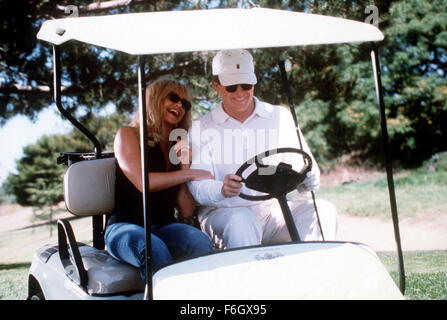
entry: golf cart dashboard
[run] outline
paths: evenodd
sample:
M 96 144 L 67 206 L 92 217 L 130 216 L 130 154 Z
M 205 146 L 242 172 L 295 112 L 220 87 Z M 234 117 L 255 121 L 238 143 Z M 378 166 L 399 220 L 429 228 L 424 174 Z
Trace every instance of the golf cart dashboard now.
M 98 158 L 109 158 L 114 157 L 114 152 L 112 151 L 107 151 L 101 153 L 100 157 L 96 157 L 96 153 L 94 152 L 61 152 L 57 159 L 57 164 L 61 164 L 69 166 L 74 163 L 87 160 L 92 160 Z

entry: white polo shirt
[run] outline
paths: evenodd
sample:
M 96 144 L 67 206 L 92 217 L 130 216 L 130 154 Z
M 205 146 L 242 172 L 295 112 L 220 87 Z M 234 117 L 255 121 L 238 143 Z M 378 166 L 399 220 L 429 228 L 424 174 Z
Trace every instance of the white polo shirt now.
M 225 176 L 230 173 L 234 174 L 245 161 L 267 150 L 285 147 L 290 147 L 300 149 L 294 121 L 289 110 L 284 107 L 273 105 L 260 101 L 255 97 L 255 110 L 243 123 L 231 117 L 224 111 L 222 104 L 205 115 L 194 121 L 189 132 L 189 138 L 192 149 L 192 159 L 191 168 L 210 171 L 215 179 L 211 179 L 188 182 L 188 187 L 195 200 L 203 206 L 212 207 L 236 207 L 256 205 L 260 202 L 245 200 L 239 197 L 225 198 L 221 192 Z M 281 161 L 292 165 L 295 170 L 300 171 L 304 165 L 302 156 L 295 153 L 284 153 L 271 156 L 263 160 L 264 164 L 277 164 Z M 311 156 L 313 164 L 312 170 L 320 171 L 300 131 L 304 151 Z M 249 195 L 261 195 L 261 193 L 248 189 L 244 186 L 241 191 Z M 244 178 L 257 167 L 253 165 L 243 174 Z

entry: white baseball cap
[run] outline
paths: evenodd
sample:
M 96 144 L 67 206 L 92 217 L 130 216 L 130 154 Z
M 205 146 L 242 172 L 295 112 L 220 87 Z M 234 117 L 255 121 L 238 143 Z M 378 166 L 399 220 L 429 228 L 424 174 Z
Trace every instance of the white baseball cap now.
M 213 75 L 217 75 L 221 85 L 226 86 L 237 84 L 256 84 L 257 80 L 254 71 L 253 57 L 246 49 L 238 49 L 236 50 L 225 50 L 219 51 L 213 59 L 212 68 Z

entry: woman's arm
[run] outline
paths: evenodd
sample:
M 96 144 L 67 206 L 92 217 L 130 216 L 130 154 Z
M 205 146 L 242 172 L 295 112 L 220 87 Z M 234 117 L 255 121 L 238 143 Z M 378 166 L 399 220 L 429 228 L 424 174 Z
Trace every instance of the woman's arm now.
M 136 129 L 131 127 L 121 127 L 116 134 L 114 142 L 114 148 L 115 156 L 121 169 L 126 176 L 139 191 L 142 191 L 142 179 L 141 156 L 138 135 Z M 208 178 L 212 179 L 212 175 L 208 172 L 201 170 L 195 170 L 190 169 L 186 170 L 180 170 L 169 172 L 149 172 L 149 191 L 152 192 L 163 190 L 174 186 L 179 185 L 191 180 L 202 179 Z
M 179 186 L 179 187 L 177 195 L 176 204 L 178 210 L 180 214 L 183 218 L 189 218 L 193 216 L 194 211 L 195 207 L 197 204 L 196 202 L 189 191 L 185 183 L 184 183 Z

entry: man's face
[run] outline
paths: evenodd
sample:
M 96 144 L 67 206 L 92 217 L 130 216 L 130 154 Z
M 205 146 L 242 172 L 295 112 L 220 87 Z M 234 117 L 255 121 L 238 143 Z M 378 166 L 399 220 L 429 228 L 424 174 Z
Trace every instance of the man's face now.
M 254 85 L 248 90 L 244 90 L 241 85 L 238 85 L 236 90 L 233 92 L 228 92 L 225 87 L 213 81 L 214 86 L 216 90 L 221 97 L 224 108 L 225 111 L 232 116 L 235 115 L 250 114 L 254 109 L 253 94 L 254 96 Z

